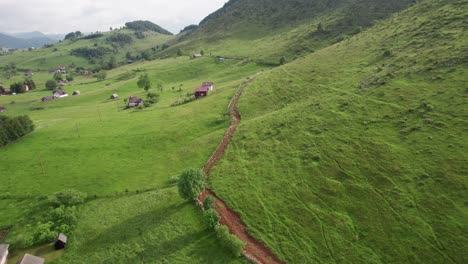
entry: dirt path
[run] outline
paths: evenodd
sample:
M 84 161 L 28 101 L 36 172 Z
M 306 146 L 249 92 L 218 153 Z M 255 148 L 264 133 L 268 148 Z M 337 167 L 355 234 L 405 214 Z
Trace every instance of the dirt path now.
M 266 246 L 249 234 L 245 225 L 238 214 L 227 206 L 225 202 L 218 198 L 214 192 L 210 190 L 205 190 L 198 198 L 201 203 L 209 195 L 213 196 L 216 201 L 216 209 L 221 217 L 220 223 L 228 227 L 231 233 L 235 235 L 247 244 L 244 252 L 244 256 L 254 262 L 260 264 L 275 264 L 284 263 L 277 258 Z M 252 78 L 242 83 L 230 103 L 228 107 L 231 117 L 231 123 L 223 139 L 213 154 L 207 162 L 203 170 L 208 176 L 212 168 L 224 153 L 236 130 L 240 122 L 241 118 L 237 108 L 237 103 L 245 87 L 256 78 Z

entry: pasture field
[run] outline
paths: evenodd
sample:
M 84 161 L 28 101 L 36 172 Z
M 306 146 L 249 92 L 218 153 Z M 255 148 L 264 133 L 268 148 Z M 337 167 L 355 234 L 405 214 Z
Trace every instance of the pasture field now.
M 225 156 L 212 170 L 211 179 L 214 191 L 232 208 L 239 213 L 251 232 L 288 263 L 462 263 L 466 256 L 468 211 L 466 206 L 467 194 L 467 131 L 468 123 L 466 79 L 468 67 L 466 53 L 467 32 L 462 30 L 462 14 L 467 12 L 467 6 L 458 1 L 426 1 L 352 38 L 259 76 L 245 91 L 238 104 L 242 121 Z
M 217 145 L 229 123 L 226 108 L 237 87 L 249 76 L 265 68 L 252 63 L 234 60 L 227 60 L 221 64 L 210 58 L 190 60 L 185 56 L 174 59 L 159 60 L 133 64 L 110 71 L 106 80 L 97 82 L 95 78 L 79 77 L 63 89 L 68 93 L 68 97 L 41 103 L 41 98 L 52 93 L 43 88 L 45 81 L 52 76 L 41 72 L 34 76 L 38 89 L 25 94 L 0 97 L 0 105 L 7 107 L 7 115 L 29 115 L 36 125 L 36 130 L 30 135 L 15 143 L 0 149 L 2 172 L 0 176 L 0 204 L 2 211 L 0 218 L 0 226 L 14 226 L 6 242 L 15 242 L 29 235 L 35 223 L 41 219 L 40 214 L 46 207 L 46 197 L 56 192 L 70 188 L 87 193 L 91 200 L 159 189 L 170 185 L 170 179 L 188 167 L 201 167 Z M 139 96 L 145 99 L 146 92 L 135 84 L 141 74 L 148 74 L 153 84 L 152 92 L 160 93 L 159 102 L 149 108 L 124 110 L 124 97 Z M 180 208 L 184 226 L 174 232 L 162 231 L 168 243 L 178 235 L 183 235 L 185 228 L 198 218 L 196 210 L 175 195 L 175 189 L 171 188 L 164 197 L 168 204 L 176 203 Z M 205 232 L 198 220 L 190 231 L 196 235 L 197 246 L 216 253 L 217 258 L 229 259 L 229 255 L 217 246 L 211 234 Z M 215 90 L 205 99 L 174 107 L 170 105 L 199 86 L 204 81 L 215 81 Z M 79 230 L 83 221 L 105 217 L 105 213 L 119 213 L 133 206 L 131 201 L 124 207 L 112 207 L 112 203 L 104 198 L 89 203 L 103 203 L 102 215 L 80 214 Z M 154 208 L 148 205 L 147 211 L 135 211 L 131 217 L 152 219 L 149 214 Z M 81 90 L 81 96 L 71 96 L 73 90 Z M 114 92 L 120 96 L 118 100 L 109 99 Z M 169 258 L 183 262 L 183 255 Z M 6 84 L 22 79 L 20 78 L 4 80 Z M 113 226 L 98 226 L 104 232 Z M 89 227 L 83 224 L 83 234 L 89 231 Z M 171 207 L 162 203 L 162 212 Z M 163 86 L 162 92 L 156 88 L 158 82 Z M 199 261 L 204 262 L 203 255 L 198 255 Z M 103 250 L 96 244 L 96 252 Z M 90 241 L 76 238 L 86 244 Z M 88 205 L 83 205 L 85 213 Z M 118 201 L 125 203 L 123 197 Z M 156 262 L 165 262 L 162 258 Z

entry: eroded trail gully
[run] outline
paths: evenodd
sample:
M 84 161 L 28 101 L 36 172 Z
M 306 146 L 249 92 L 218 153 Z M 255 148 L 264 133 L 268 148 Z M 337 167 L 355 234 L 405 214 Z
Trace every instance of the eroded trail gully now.
M 237 213 L 228 207 L 226 203 L 217 197 L 217 196 L 212 190 L 206 190 L 198 196 L 199 203 L 203 202 L 206 197 L 210 195 L 215 198 L 216 209 L 221 218 L 220 223 L 228 227 L 231 233 L 235 235 L 247 244 L 246 245 L 244 253 L 245 257 L 259 264 L 274 264 L 285 263 L 280 260 L 261 242 L 254 238 L 248 233 L 247 228 Z M 240 123 L 241 117 L 238 111 L 237 106 L 238 101 L 245 87 L 256 78 L 251 78 L 241 84 L 231 101 L 228 107 L 231 117 L 231 123 L 221 142 L 213 154 L 207 162 L 203 170 L 207 176 L 210 174 L 211 170 L 216 163 L 223 155 L 237 128 Z

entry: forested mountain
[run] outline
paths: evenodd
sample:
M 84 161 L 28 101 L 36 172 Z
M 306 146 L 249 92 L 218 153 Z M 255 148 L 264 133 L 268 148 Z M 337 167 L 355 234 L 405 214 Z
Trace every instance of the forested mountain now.
M 44 36 L 39 36 L 35 34 L 35 35 L 31 37 L 32 38 L 23 35 L 22 37 L 16 37 L 1 33 L 0 34 L 0 47 L 11 48 L 30 48 L 32 47 L 39 48 L 45 45 L 46 44 L 50 44 L 56 42 L 56 41 Z

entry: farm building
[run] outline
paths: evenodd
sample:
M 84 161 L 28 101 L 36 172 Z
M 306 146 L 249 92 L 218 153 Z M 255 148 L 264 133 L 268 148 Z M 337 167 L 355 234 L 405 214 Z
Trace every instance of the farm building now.
M 197 54 L 193 54 L 192 57 L 193 59 L 198 58 L 204 57 L 203 56 L 203 55 L 198 53 Z
M 23 91 L 25 92 L 29 92 L 29 90 L 30 90 L 28 85 L 27 84 L 23 84 Z
M 61 79 L 58 83 L 59 86 L 63 86 L 67 85 L 67 82 L 62 80 Z
M 68 95 L 65 91 L 61 90 L 57 90 L 53 92 L 53 97 L 58 98 L 67 97 Z
M 196 98 L 204 97 L 208 95 L 209 89 L 208 87 L 200 87 L 195 89 L 195 93 L 194 94 Z
M 6 110 L 6 108 L 1 106 L 0 107 L 0 112 L 5 112 Z
M 212 82 L 203 82 L 202 86 L 204 87 L 208 87 L 209 89 L 209 91 L 213 91 L 214 85 L 214 83 Z
M 45 262 L 46 261 L 42 258 L 34 256 L 29 254 L 25 254 L 22 259 L 16 264 L 44 264 Z
M 24 75 L 27 77 L 31 77 L 33 74 L 33 72 L 31 71 L 26 71 Z
M 9 245 L 7 244 L 0 244 L 0 264 L 6 264 L 9 253 L 8 248 L 9 250 Z
M 79 95 L 82 93 L 78 90 L 75 90 L 72 94 L 74 96 Z
M 49 71 L 49 73 L 53 74 L 58 73 L 66 73 L 66 67 L 61 65 L 62 66 L 60 66 Z
M 40 100 L 44 102 L 45 101 L 49 101 L 55 99 L 55 97 L 53 96 L 48 96 L 44 97 Z
M 65 234 L 60 233 L 57 238 L 54 244 L 54 246 L 55 250 L 64 249 L 66 247 L 67 241 L 67 236 L 63 235 Z
M 132 96 L 128 99 L 128 107 L 136 107 L 140 105 L 143 105 L 144 103 L 144 101 L 140 98 Z
M 111 97 L 111 99 L 115 99 L 119 98 L 118 94 L 112 94 Z

